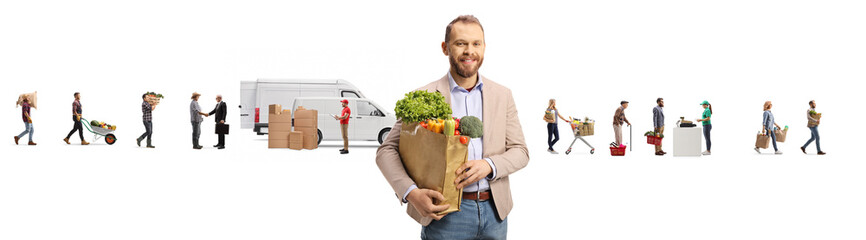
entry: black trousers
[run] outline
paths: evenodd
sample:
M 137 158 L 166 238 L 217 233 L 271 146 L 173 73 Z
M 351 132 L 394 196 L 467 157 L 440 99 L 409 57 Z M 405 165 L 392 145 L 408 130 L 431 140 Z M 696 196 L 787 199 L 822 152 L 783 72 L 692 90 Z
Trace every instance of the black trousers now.
M 225 134 L 218 134 L 218 144 L 216 145 L 221 146 L 225 147 Z
M 77 120 L 77 116 L 73 116 L 74 125 L 72 130 L 69 133 L 66 138 L 67 139 L 68 139 L 77 131 L 78 131 L 81 141 L 84 141 L 82 126 L 82 125 L 81 121 Z
M 218 136 L 218 142 L 217 146 L 221 146 L 225 147 L 225 134 L 217 134 Z M 216 128 L 217 128 L 222 124 L 218 123 L 217 123 L 215 127 Z

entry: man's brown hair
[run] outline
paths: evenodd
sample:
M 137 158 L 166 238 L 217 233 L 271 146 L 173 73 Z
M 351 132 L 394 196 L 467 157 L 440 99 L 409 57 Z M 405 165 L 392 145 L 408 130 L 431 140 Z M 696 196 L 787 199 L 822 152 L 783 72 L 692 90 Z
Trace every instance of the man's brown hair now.
M 452 28 L 453 25 L 458 22 L 465 23 L 471 23 L 478 24 L 481 28 L 482 32 L 484 31 L 482 25 L 478 19 L 472 15 L 461 15 L 456 18 L 449 23 L 446 28 L 445 40 L 446 44 L 450 39 L 451 32 Z

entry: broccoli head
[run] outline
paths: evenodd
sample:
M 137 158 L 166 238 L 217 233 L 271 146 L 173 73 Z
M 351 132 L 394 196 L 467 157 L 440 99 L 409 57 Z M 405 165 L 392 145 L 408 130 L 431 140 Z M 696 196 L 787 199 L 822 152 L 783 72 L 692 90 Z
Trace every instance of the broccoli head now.
M 476 117 L 472 116 L 466 116 L 460 119 L 459 130 L 463 136 L 464 135 L 468 136 L 471 138 L 479 138 L 483 136 L 483 124 L 481 120 Z

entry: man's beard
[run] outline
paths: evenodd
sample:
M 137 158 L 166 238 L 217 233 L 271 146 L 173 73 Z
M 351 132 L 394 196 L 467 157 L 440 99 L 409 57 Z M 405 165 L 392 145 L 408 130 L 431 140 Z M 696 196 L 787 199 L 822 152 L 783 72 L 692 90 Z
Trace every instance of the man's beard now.
M 457 74 L 460 76 L 464 78 L 468 78 L 472 76 L 477 74 L 478 70 L 482 64 L 483 62 L 483 58 L 477 58 L 477 63 L 474 68 L 468 69 L 464 69 L 461 64 L 457 61 L 457 57 L 449 57 L 449 61 L 451 65 L 452 69 L 455 69 Z

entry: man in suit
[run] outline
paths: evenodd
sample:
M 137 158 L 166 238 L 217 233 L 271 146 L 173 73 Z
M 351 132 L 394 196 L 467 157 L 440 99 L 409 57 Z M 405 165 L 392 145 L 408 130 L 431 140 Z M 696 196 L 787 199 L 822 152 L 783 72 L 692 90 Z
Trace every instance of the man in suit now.
M 212 115 L 216 114 L 215 121 L 218 129 L 221 125 L 225 124 L 225 121 L 227 113 L 227 107 L 226 103 L 222 101 L 222 96 L 217 94 L 216 98 L 217 104 L 215 107 L 208 115 Z M 218 144 L 213 146 L 219 149 L 225 149 L 225 133 L 221 132 L 218 135 Z
M 483 28 L 477 18 L 465 14 L 453 20 L 446 28 L 445 41 L 441 43 L 442 52 L 449 58 L 450 69 L 446 76 L 419 89 L 441 93 L 452 108 L 455 118 L 469 115 L 476 116 L 484 122 L 483 137 L 471 139 L 468 145 L 468 161 L 458 169 L 455 184 L 458 189 L 462 189 L 461 211 L 439 216 L 435 213 L 447 209 L 448 205 L 435 205 L 434 200 L 444 200 L 443 194 L 434 190 L 418 188 L 408 175 L 402 163 L 398 150 L 402 122 L 398 121 L 378 151 L 376 159 L 378 166 L 402 203 L 408 203 L 407 213 L 422 226 L 422 239 L 470 239 L 474 238 L 505 239 L 507 234 L 507 216 L 512 208 L 512 200 L 508 176 L 528 165 L 529 156 L 511 90 L 478 74 L 484 56 L 485 44 Z

